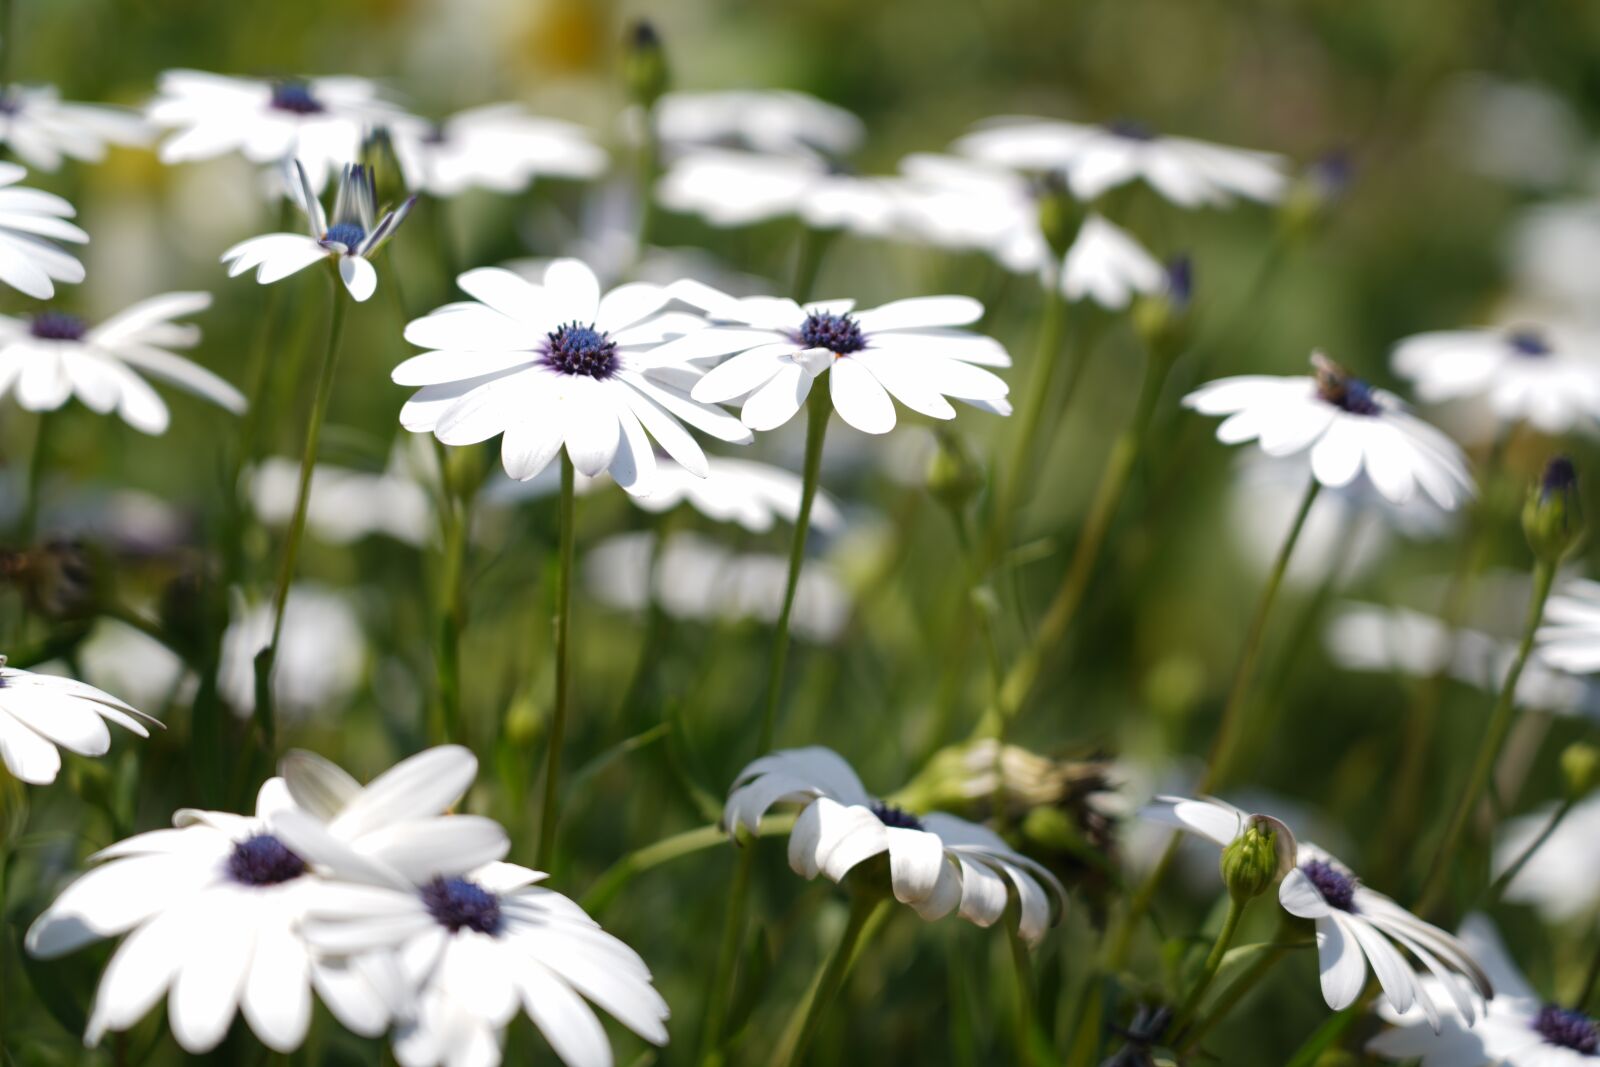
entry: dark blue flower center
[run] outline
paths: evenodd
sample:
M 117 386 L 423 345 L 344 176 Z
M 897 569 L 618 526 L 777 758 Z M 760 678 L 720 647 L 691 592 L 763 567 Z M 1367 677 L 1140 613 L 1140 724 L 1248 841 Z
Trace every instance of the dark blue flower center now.
M 324 240 L 338 242 L 342 244 L 353 252 L 358 248 L 366 236 L 366 232 L 361 225 L 351 222 L 341 222 L 328 227 Z
M 574 322 L 563 325 L 547 335 L 544 363 L 559 372 L 570 375 L 582 375 L 597 379 L 607 379 L 613 375 L 617 367 L 617 346 L 607 333 L 597 330 L 592 326 Z
M 303 859 L 287 847 L 274 834 L 262 833 L 236 842 L 227 863 L 229 875 L 240 884 L 257 887 L 275 885 L 290 881 L 304 874 L 308 868 Z
M 1129 140 L 1147 142 L 1156 139 L 1157 135 L 1153 128 L 1139 121 L 1125 118 L 1110 121 L 1104 124 L 1104 129 L 1117 136 Z
M 1540 1010 L 1533 1022 L 1533 1028 L 1549 1044 L 1577 1051 L 1586 1055 L 1595 1055 L 1600 1052 L 1600 1024 L 1581 1012 L 1562 1008 L 1553 1004 L 1546 1004 Z
M 1316 385 L 1318 397 L 1348 413 L 1365 416 L 1377 416 L 1383 410 L 1372 389 L 1366 382 L 1347 373 L 1342 368 L 1328 360 L 1320 360 L 1315 363 L 1316 369 Z
M 422 900 L 434 919 L 453 933 L 468 929 L 491 936 L 497 934 L 501 927 L 502 919 L 498 897 L 467 879 L 436 877 L 421 889 Z
M 1519 355 L 1527 357 L 1540 357 L 1550 355 L 1551 348 L 1541 333 L 1531 328 L 1518 328 L 1508 334 L 1507 341 L 1513 350 Z
M 322 104 L 312 95 L 309 85 L 302 81 L 289 80 L 275 83 L 272 90 L 271 107 L 275 109 L 301 115 L 317 114 L 325 110 Z
M 34 337 L 43 339 L 75 341 L 80 339 L 87 333 L 87 325 L 83 319 L 73 314 L 57 311 L 44 311 L 32 317 L 30 324 L 30 332 Z
M 1576 487 L 1578 478 L 1575 466 L 1569 456 L 1557 455 L 1548 462 L 1541 479 L 1541 498 L 1569 492 Z
M 860 351 L 866 347 L 866 341 L 856 320 L 847 314 L 839 315 L 817 311 L 809 315 L 796 335 L 796 340 L 809 348 L 824 348 L 838 355 L 844 355 Z
M 893 805 L 879 801 L 874 803 L 871 810 L 876 817 L 887 827 L 917 830 L 924 829 L 922 822 L 917 816 Z
M 1300 869 L 1312 882 L 1326 902 L 1332 907 L 1347 912 L 1355 912 L 1353 898 L 1357 883 L 1354 877 L 1325 861 L 1314 860 L 1301 865 Z

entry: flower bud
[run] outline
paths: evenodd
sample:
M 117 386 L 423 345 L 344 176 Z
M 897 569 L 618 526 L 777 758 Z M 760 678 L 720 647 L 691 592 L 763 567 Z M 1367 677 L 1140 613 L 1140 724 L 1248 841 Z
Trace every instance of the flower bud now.
M 623 62 L 623 77 L 630 98 L 648 111 L 668 88 L 670 73 L 660 38 L 653 24 L 648 19 L 638 19 L 628 31 Z
M 1576 545 L 1583 531 L 1583 527 L 1576 469 L 1568 456 L 1556 456 L 1549 461 L 1541 481 L 1530 490 L 1523 509 L 1522 523 L 1530 548 L 1539 560 L 1552 566 L 1558 564 Z
M 1165 285 L 1159 293 L 1139 296 L 1132 307 L 1132 320 L 1135 330 L 1153 355 L 1162 360 L 1170 361 L 1179 355 L 1187 340 L 1188 314 L 1192 295 L 1193 273 L 1192 263 L 1187 255 L 1181 255 L 1168 262 Z
M 1577 741 L 1567 746 L 1560 755 L 1560 766 L 1566 795 L 1573 800 L 1582 799 L 1600 783 L 1600 747 L 1584 741 Z
M 1082 204 L 1071 193 L 1062 174 L 1051 170 L 1035 182 L 1034 188 L 1039 226 L 1050 247 L 1058 259 L 1064 257 L 1075 241 L 1086 214 Z
M 937 434 L 937 448 L 929 462 L 926 474 L 926 485 L 930 494 L 954 512 L 960 512 L 984 484 L 984 473 L 979 463 L 959 436 L 942 428 Z
M 1349 154 L 1341 149 L 1324 154 L 1310 165 L 1291 185 L 1279 208 L 1279 226 L 1290 238 L 1302 238 L 1314 234 L 1327 220 L 1346 195 L 1353 179 L 1354 169 Z
M 1267 816 L 1251 815 L 1241 832 L 1223 850 L 1220 861 L 1221 875 L 1230 895 L 1236 902 L 1243 903 L 1265 892 L 1293 867 L 1295 842 L 1292 835 L 1283 824 Z
M 360 159 L 373 175 L 378 211 L 387 211 L 405 200 L 409 194 L 389 130 L 386 126 L 378 126 L 367 133 L 361 145 Z

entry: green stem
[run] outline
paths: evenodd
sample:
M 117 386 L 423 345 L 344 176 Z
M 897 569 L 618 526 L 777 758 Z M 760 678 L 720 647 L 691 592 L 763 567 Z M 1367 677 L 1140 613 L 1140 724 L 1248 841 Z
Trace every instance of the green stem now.
M 466 743 L 460 696 L 460 642 L 465 623 L 465 598 L 463 592 L 467 534 L 470 512 L 470 499 L 452 482 L 449 450 L 435 439 L 436 462 L 440 472 L 440 492 L 442 553 L 437 612 L 437 697 L 441 735 L 444 742 Z
M 728 843 L 730 836 L 719 825 L 709 825 L 675 834 L 625 855 L 599 876 L 580 900 L 581 905 L 592 914 L 604 909 L 624 886 L 639 874 L 679 858 Z M 787 834 L 792 828 L 796 817 L 792 815 L 771 815 L 761 821 L 760 836 Z
M 1506 736 L 1515 718 L 1515 693 L 1518 682 L 1533 648 L 1537 631 L 1556 573 L 1556 566 L 1541 559 L 1534 568 L 1534 587 L 1517 653 L 1502 684 L 1465 788 L 1459 798 L 1444 836 L 1435 855 L 1422 895 L 1419 912 L 1427 913 L 1440 903 L 1446 888 L 1450 865 L 1461 842 L 1467 826 L 1488 782 Z
M 1292 949 L 1296 947 L 1295 943 L 1279 941 L 1266 950 L 1250 967 L 1231 982 L 1218 997 L 1208 1014 L 1196 1022 L 1187 1033 L 1178 1032 L 1180 1055 L 1194 1049 L 1277 964 Z
M 1579 1011 L 1587 1012 L 1596 990 L 1600 985 L 1600 947 L 1596 948 L 1578 996 L 1574 1002 L 1574 1008 Z
M 330 329 L 305 437 L 295 505 L 282 557 L 273 605 L 273 621 L 269 643 L 256 657 L 256 719 L 269 760 L 275 759 L 276 749 L 275 720 L 272 704 L 271 677 L 282 632 L 287 601 L 305 528 L 311 486 L 322 426 L 325 421 L 339 356 L 346 308 L 338 274 L 336 270 L 330 272 L 331 290 Z
M 853 898 L 847 924 L 834 951 L 824 962 L 807 998 L 800 1003 L 785 1030 L 787 1051 L 778 1055 L 777 1062 L 792 1067 L 801 1063 L 820 1026 L 826 1011 L 840 991 L 860 950 L 880 924 L 890 904 L 890 898 L 861 895 Z
M 1006 928 L 1014 977 L 1016 985 L 1017 1009 L 1015 1021 L 1016 1031 L 1015 1038 L 1017 1063 L 1031 1065 L 1036 1063 L 1033 1036 L 1036 992 L 1032 964 L 1026 945 L 1021 938 L 1018 925 L 1014 922 L 1006 921 Z
M 1067 302 L 1059 287 L 1057 273 L 1051 270 L 1044 279 L 1043 296 L 1044 304 L 1040 319 L 1033 362 L 1025 389 L 1022 413 L 1018 422 L 1010 459 L 997 490 L 990 534 L 989 556 L 997 559 L 1006 549 L 1011 530 L 1015 501 L 1022 485 L 1026 483 L 1030 457 L 1033 451 L 1057 365 L 1060 361 L 1066 314 Z
M 1225 955 L 1234 938 L 1248 902 L 1235 899 L 1230 895 L 1229 906 L 1221 928 L 1199 976 L 1172 1024 L 1173 1033 L 1181 1033 L 1194 1017 L 1205 993 L 1215 978 Z
M 556 668 L 556 693 L 547 747 L 547 759 L 539 841 L 536 853 L 536 867 L 548 871 L 554 852 L 559 808 L 559 770 L 568 710 L 570 675 L 570 636 L 571 594 L 575 549 L 575 471 L 569 456 L 563 451 L 561 457 L 559 560 L 556 593 L 555 644 Z
M 1494 882 L 1488 890 L 1485 910 L 1496 906 L 1507 889 L 1530 860 L 1548 841 L 1560 824 L 1576 805 L 1577 798 L 1568 796 L 1556 809 L 1539 833 Z

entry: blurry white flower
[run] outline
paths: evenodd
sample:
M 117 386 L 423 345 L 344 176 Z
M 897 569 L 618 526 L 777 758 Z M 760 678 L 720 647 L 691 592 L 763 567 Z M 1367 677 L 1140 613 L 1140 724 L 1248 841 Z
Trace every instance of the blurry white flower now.
M 206 159 L 237 151 L 256 164 L 283 164 L 294 158 L 304 166 L 312 191 L 319 192 L 342 163 L 358 157 L 364 132 L 371 126 L 394 125 L 406 117 L 397 107 L 382 100 L 374 82 L 348 76 L 270 81 L 179 69 L 162 73 L 156 98 L 148 105 L 147 114 L 152 123 L 175 131 L 160 147 L 160 157 L 166 164 Z
M 1506 901 L 1534 906 L 1549 923 L 1564 923 L 1590 915 L 1600 903 L 1600 851 L 1593 847 L 1600 834 L 1600 794 L 1593 794 L 1577 803 L 1505 889 Z M 1551 804 L 1537 811 L 1507 820 L 1497 831 L 1492 864 L 1496 877 L 1505 872 L 1530 846 L 1548 826 L 1556 805 Z
M 1167 271 L 1126 232 L 1098 215 L 1092 214 L 1085 219 L 1065 259 L 1061 279 L 1062 293 L 1070 300 L 1076 301 L 1088 296 L 1107 309 L 1119 310 L 1126 307 L 1135 295 L 1157 293 L 1166 285 Z
M 54 280 L 74 284 L 82 281 L 85 275 L 84 268 L 78 260 L 58 247 L 52 240 L 85 244 L 89 239 L 84 230 L 66 220 L 77 214 L 72 205 L 60 197 L 40 190 L 13 186 L 27 175 L 24 168 L 10 162 L 0 162 L 0 281 L 36 299 L 50 299 L 54 294 Z
M 1003 917 L 1009 892 L 1014 891 L 1019 902 L 1019 935 L 1034 945 L 1064 914 L 1067 894 L 1058 880 L 1045 867 L 1019 853 L 986 828 L 951 815 L 936 812 L 918 816 L 868 794 L 850 764 L 830 749 L 817 746 L 773 752 L 752 762 L 734 779 L 722 818 L 723 829 L 731 834 L 738 825 L 757 834 L 762 818 L 775 803 L 798 804 L 802 809 L 789 837 L 789 861 L 793 871 L 811 880 L 820 873 L 839 883 L 860 863 L 886 852 L 893 895 L 930 922 L 958 910 L 961 917 L 984 928 Z
M 604 170 L 608 158 L 582 126 L 535 115 L 516 104 L 497 104 L 462 111 L 436 125 L 403 121 L 391 128 L 394 148 L 408 188 L 437 197 L 452 197 L 475 187 L 506 194 L 524 191 L 537 177 L 592 178 Z
M 830 230 L 842 229 L 866 236 L 884 236 L 892 233 L 899 216 L 899 196 L 894 179 L 860 176 L 838 172 L 819 159 L 802 156 L 770 155 L 727 149 L 699 149 L 673 161 L 656 186 L 657 201 L 672 211 L 698 215 L 715 227 L 737 227 L 793 215 L 812 228 Z
M 366 667 L 367 647 L 358 615 L 343 596 L 313 584 L 295 584 L 289 593 L 285 608 L 283 631 L 272 678 L 274 707 L 279 715 L 292 719 L 337 712 L 359 685 Z M 223 696 L 240 716 L 248 716 L 255 708 L 255 656 L 270 642 L 274 620 L 271 603 L 247 605 L 240 595 L 232 601 L 232 620 L 223 637 L 218 683 Z
M 36 169 L 56 171 L 64 157 L 89 162 L 98 162 L 104 158 L 107 144 L 141 146 L 148 143 L 151 130 L 142 117 L 136 113 L 109 106 L 62 102 L 55 87 L 14 85 L 0 91 L 0 142 L 24 163 Z
M 1308 453 L 1311 476 L 1332 489 L 1349 485 L 1363 472 L 1383 498 L 1398 505 L 1411 501 L 1419 488 L 1440 507 L 1453 510 L 1475 490 L 1460 449 L 1442 433 L 1409 413 L 1394 394 L 1373 388 L 1317 354 L 1313 356 L 1316 377 L 1245 375 L 1210 382 L 1184 398 L 1183 405 L 1206 415 L 1227 415 L 1216 436 L 1229 445 L 1257 439 L 1263 452 L 1276 457 Z
M 1600 416 L 1600 333 L 1566 328 L 1518 327 L 1433 332 L 1416 335 L 1399 343 L 1392 354 L 1393 370 L 1414 382 L 1417 398 L 1426 403 L 1483 397 L 1499 423 L 1527 422 L 1543 434 L 1558 435 L 1580 428 L 1593 429 Z
M 966 296 L 912 297 L 853 314 L 854 300 L 821 301 L 802 306 L 787 298 L 755 297 L 737 300 L 703 286 L 684 284 L 676 289 L 681 298 L 704 308 L 716 324 L 664 345 L 660 357 L 687 360 L 727 357 L 695 384 L 691 395 L 702 402 L 719 403 L 746 397 L 741 414 L 744 424 L 754 430 L 773 430 L 791 419 L 803 406 L 815 380 L 827 371 L 833 407 L 848 424 L 866 433 L 886 434 L 897 422 L 891 395 L 915 411 L 938 419 L 953 419 L 956 413 L 947 396 L 999 414 L 1010 414 L 1007 382 L 981 366 L 1008 367 L 1011 358 L 996 340 L 958 329 L 982 318 L 982 304 Z
M 384 535 L 414 546 L 426 545 L 435 528 L 434 506 L 427 491 L 405 468 L 404 458 L 397 451 L 396 460 L 382 474 L 325 464 L 314 467 L 307 509 L 307 528 L 320 540 L 333 544 L 348 544 L 373 535 Z M 258 517 L 267 524 L 284 526 L 291 520 L 298 495 L 300 461 L 272 456 L 261 462 L 249 476 L 249 493 Z
M 1472 169 L 1489 177 L 1532 189 L 1552 189 L 1567 182 L 1582 151 L 1584 133 L 1582 125 L 1562 96 L 1550 89 L 1531 82 L 1516 82 L 1476 72 L 1458 77 L 1445 94 L 1441 117 L 1444 137 Z
M 1592 269 L 1600 254 L 1600 205 L 1589 199 L 1541 204 L 1526 210 L 1514 226 L 1510 246 L 1511 269 L 1519 290 L 1572 316 L 1592 319 L 1600 302 L 1600 273 Z
M 1421 1067 L 1588 1067 L 1600 1051 L 1600 1024 L 1584 1014 L 1542 999 L 1517 969 L 1492 922 L 1480 912 L 1467 916 L 1460 929 L 1460 941 L 1493 983 L 1495 994 L 1475 1024 L 1462 1016 L 1445 1001 L 1448 991 L 1437 977 L 1425 976 L 1419 979 L 1435 1003 L 1442 1003 L 1442 1028 L 1437 1034 L 1423 1024 L 1427 1021 L 1418 1007 L 1402 1013 L 1381 1002 L 1378 1011 L 1393 1026 L 1368 1042 L 1366 1051 L 1396 1061 L 1421 1061 Z
M 221 257 L 233 278 L 255 267 L 259 284 L 270 284 L 325 259 L 335 259 L 341 279 L 355 301 L 366 301 L 375 291 L 378 277 L 370 261 L 405 219 L 416 199 L 412 197 L 379 218 L 374 178 L 369 166 L 346 163 L 338 187 L 330 225 L 301 160 L 295 159 L 294 169 L 299 185 L 299 201 L 309 224 L 309 235 L 278 233 L 251 238 L 230 248 Z
M 164 644 L 135 627 L 111 619 L 101 619 L 96 622 L 89 636 L 77 650 L 77 657 L 85 677 L 103 688 L 124 694 L 128 702 L 136 706 L 160 708 L 173 697 L 186 672 L 184 662 Z
M 409 343 L 434 350 L 409 358 L 392 372 L 396 384 L 421 387 L 402 408 L 399 422 L 411 432 L 431 432 L 446 445 L 467 445 L 502 435 L 502 461 L 508 475 L 519 480 L 534 477 L 564 448 L 578 472 L 592 477 L 606 470 L 628 493 L 649 494 L 657 469 L 651 438 L 688 470 L 703 477 L 707 469 L 704 453 L 679 420 L 728 442 L 748 443 L 751 433 L 723 410 L 691 399 L 689 391 L 701 374 L 687 363 L 660 355 L 666 332 L 657 315 L 674 297 L 668 288 L 642 283 L 622 285 L 603 295 L 594 273 L 577 259 L 552 262 L 539 286 L 500 268 L 480 268 L 460 275 L 456 283 L 475 300 L 448 305 L 412 322 L 404 332 Z
M 146 299 L 92 327 L 75 315 L 49 309 L 25 318 L 0 317 L 0 396 L 12 391 L 21 406 L 31 411 L 57 410 L 73 396 L 101 415 L 115 411 L 129 425 L 148 434 L 162 434 L 170 423 L 168 408 L 155 391 L 135 371 L 141 371 L 208 400 L 236 414 L 245 411 L 246 399 L 236 388 L 208 370 L 167 350 L 192 347 L 201 339 L 199 326 L 172 321 L 209 308 L 212 296 L 204 292 L 176 292 Z
M 624 610 L 644 610 L 653 598 L 670 617 L 700 621 L 756 619 L 769 624 L 775 622 L 783 604 L 788 570 L 787 558 L 776 554 L 737 554 L 697 534 L 681 533 L 669 536 L 657 560 L 652 533 L 629 533 L 611 538 L 586 551 L 582 565 L 587 590 L 602 603 Z M 850 615 L 850 597 L 830 567 L 816 560 L 802 566 L 790 625 L 796 637 L 814 642 L 829 643 L 841 632 Z
M 110 735 L 105 722 L 113 722 L 144 738 L 150 736 L 143 722 L 157 721 L 101 690 L 72 679 L 6 667 L 0 655 L 0 758 L 9 772 L 24 783 L 47 784 L 53 781 L 62 766 L 58 747 L 84 756 L 101 756 L 110 750 Z
M 1160 135 L 1138 123 L 1123 121 L 1097 125 L 1017 117 L 992 120 L 956 142 L 957 150 L 979 159 L 1020 170 L 1061 172 L 1077 199 L 1090 201 L 1132 180 L 1141 179 L 1167 199 L 1182 207 L 1223 206 L 1238 196 L 1266 203 L 1280 198 L 1287 187 L 1286 160 L 1277 154 L 1233 148 L 1193 139 Z
M 1600 672 L 1600 583 L 1585 579 L 1573 579 L 1565 582 L 1548 602 L 1543 615 L 1543 624 L 1537 634 L 1537 653 L 1547 662 L 1563 670 L 1584 674 Z
M 848 111 L 807 94 L 783 90 L 724 90 L 700 92 L 668 92 L 657 100 L 652 117 L 656 137 L 668 152 L 681 148 L 738 145 L 760 152 L 800 154 L 818 150 L 835 157 L 851 153 L 864 139 L 865 129 L 860 119 Z

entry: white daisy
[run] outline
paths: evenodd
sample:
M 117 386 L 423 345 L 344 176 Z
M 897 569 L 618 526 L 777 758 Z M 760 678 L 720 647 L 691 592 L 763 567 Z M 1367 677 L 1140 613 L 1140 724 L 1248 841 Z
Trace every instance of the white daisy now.
M 85 243 L 90 239 L 83 230 L 68 220 L 77 214 L 72 205 L 60 197 L 40 190 L 13 186 L 27 175 L 24 168 L 10 162 L 0 162 L 0 281 L 36 299 L 44 300 L 54 296 L 54 281 L 76 284 L 83 280 L 85 273 L 81 263 L 51 241 Z
M 1324 486 L 1341 489 L 1363 474 L 1385 499 L 1399 505 L 1411 500 L 1419 488 L 1439 506 L 1451 511 L 1475 492 L 1462 451 L 1441 432 L 1409 413 L 1397 397 L 1351 376 L 1319 353 L 1312 356 L 1316 377 L 1245 375 L 1210 382 L 1184 398 L 1184 405 L 1203 414 L 1230 416 L 1218 427 L 1217 438 L 1228 445 L 1257 439 L 1263 452 L 1276 457 L 1308 453 L 1311 475 Z
M 917 412 L 939 419 L 955 418 L 948 396 L 1000 414 L 1010 414 L 1007 383 L 982 366 L 1009 367 L 1011 358 L 996 340 L 957 329 L 981 319 L 983 306 L 971 297 L 951 296 L 909 298 L 854 314 L 852 300 L 820 301 L 803 306 L 787 298 L 757 297 L 736 300 L 703 286 L 683 284 L 676 290 L 683 299 L 703 307 L 716 322 L 710 327 L 687 335 L 660 348 L 659 357 L 686 360 L 727 357 L 693 386 L 692 397 L 707 404 L 745 398 L 740 418 L 752 430 L 770 430 L 782 425 L 799 411 L 817 378 L 828 371 L 832 403 L 845 422 L 866 433 L 883 434 L 894 428 L 897 416 L 891 396 Z
M 1395 349 L 1391 360 L 1394 372 L 1414 382 L 1417 398 L 1426 403 L 1483 397 L 1500 423 L 1526 422 L 1542 433 L 1556 436 L 1580 428 L 1593 429 L 1600 416 L 1600 337 L 1591 331 L 1517 326 L 1506 328 L 1430 332 L 1405 339 Z
M 152 123 L 175 131 L 160 147 L 160 157 L 166 164 L 206 159 L 237 151 L 256 164 L 283 164 L 294 158 L 304 166 L 311 188 L 318 193 L 343 162 L 358 157 L 365 130 L 371 126 L 395 125 L 407 119 L 402 110 L 382 100 L 374 82 L 346 76 L 270 81 L 179 69 L 162 73 L 156 98 L 148 105 L 147 114 Z
M 1600 794 L 1592 794 L 1575 805 L 1506 887 L 1505 900 L 1533 906 L 1549 923 L 1562 924 L 1589 917 L 1600 903 L 1600 851 L 1592 846 L 1600 832 Z M 1556 806 L 1554 802 L 1539 810 L 1507 820 L 1497 829 L 1492 866 L 1497 878 L 1522 856 L 1548 826 Z
M 102 161 L 108 144 L 142 146 L 149 142 L 150 129 L 139 114 L 102 105 L 62 102 L 54 86 L 12 86 L 0 91 L 0 142 L 27 165 L 40 170 L 56 170 L 64 157 L 89 162 Z
M 685 147 L 742 145 L 758 152 L 795 155 L 818 151 L 837 157 L 847 155 L 860 145 L 866 132 L 861 120 L 850 112 L 805 93 L 783 90 L 724 90 L 699 92 L 669 92 L 657 99 L 652 116 L 655 136 L 668 151 Z
M 298 583 L 291 587 L 285 606 L 283 630 L 277 651 L 272 679 L 274 709 L 286 719 L 307 719 L 314 715 L 332 713 L 345 706 L 365 675 L 370 652 L 359 617 L 346 595 L 312 583 Z M 275 616 L 270 601 L 250 605 L 236 589 L 230 605 L 231 620 L 222 638 L 218 688 L 238 716 L 246 717 L 255 710 L 255 657 L 271 640 Z
M 314 466 L 306 517 L 308 530 L 321 541 L 341 546 L 380 534 L 419 548 L 427 543 L 434 532 L 437 520 L 428 490 L 408 468 L 403 449 L 396 449 L 388 468 L 379 474 L 325 463 Z M 249 494 L 258 518 L 271 526 L 286 526 L 292 519 L 298 494 L 300 462 L 284 457 L 268 457 L 249 474 Z
M 1167 281 L 1167 271 L 1130 234 L 1096 214 L 1091 214 L 1084 221 L 1065 258 L 1060 279 L 1063 294 L 1070 300 L 1077 301 L 1087 296 L 1107 309 L 1118 310 L 1126 308 L 1136 295 L 1149 295 L 1163 290 Z
M 1022 170 L 1062 172 L 1076 198 L 1090 202 L 1108 191 L 1139 178 L 1167 199 L 1181 207 L 1224 206 L 1238 196 L 1267 203 L 1279 199 L 1287 188 L 1286 160 L 1277 154 L 1233 148 L 1187 138 L 1160 135 L 1140 123 L 1121 121 L 1097 125 L 1027 118 L 1007 118 L 990 121 L 955 143 L 960 152 L 1000 165 Z
M 945 813 L 915 815 L 868 794 L 851 766 L 831 749 L 816 746 L 775 752 L 751 762 L 734 780 L 721 821 L 727 833 L 741 826 L 756 835 L 762 817 L 776 803 L 792 803 L 802 807 L 789 839 L 789 861 L 793 871 L 811 880 L 821 873 L 838 883 L 863 862 L 886 852 L 893 895 L 930 922 L 956 911 L 964 919 L 986 928 L 1002 918 L 1010 892 L 1019 902 L 1019 935 L 1030 944 L 1037 944 L 1064 913 L 1067 894 L 1058 880 L 1044 866 L 1014 850 L 989 829 Z
M 143 300 L 93 327 L 70 313 L 48 310 L 23 318 L 0 316 L 0 396 L 12 391 L 21 407 L 35 412 L 60 409 L 73 395 L 97 414 L 118 413 L 127 424 L 147 434 L 163 434 L 171 421 L 166 404 L 137 371 L 162 379 L 237 414 L 245 411 L 246 399 L 237 389 L 212 372 L 168 350 L 195 346 L 201 337 L 199 326 L 173 321 L 210 307 L 210 293 L 177 291 Z
M 483 106 L 458 113 L 435 125 L 411 122 L 392 126 L 393 146 L 408 188 L 446 199 L 476 187 L 507 194 L 523 191 L 538 177 L 591 178 L 605 171 L 607 155 L 581 126 L 535 115 L 515 103 Z
M 1600 582 L 1584 579 L 1572 579 L 1565 582 L 1557 593 L 1549 598 L 1543 616 L 1543 624 L 1537 634 L 1537 652 L 1544 661 L 1566 671 L 1585 674 L 1600 672 Z
M 1462 921 L 1460 940 L 1493 982 L 1497 994 L 1474 1025 L 1445 1004 L 1440 1032 L 1430 1030 L 1420 1009 L 1399 1013 L 1386 1004 L 1379 1005 L 1380 1014 L 1394 1026 L 1367 1042 L 1367 1052 L 1395 1061 L 1421 1061 L 1421 1067 L 1590 1067 L 1600 1053 L 1600 1022 L 1582 1013 L 1542 999 L 1516 967 L 1497 930 L 1485 915 L 1474 913 Z M 1431 976 L 1420 979 L 1437 1003 L 1443 1000 L 1440 980 Z
M 362 164 L 346 164 L 340 180 L 330 223 L 299 159 L 293 164 L 300 189 L 299 200 L 308 220 L 310 235 L 275 233 L 252 238 L 231 247 L 221 257 L 233 278 L 255 267 L 259 284 L 270 284 L 325 259 L 336 260 L 339 274 L 352 298 L 365 302 L 376 290 L 377 274 L 370 260 L 401 225 L 416 200 L 411 196 L 397 208 L 378 217 L 377 197 L 372 169 Z
M 859 176 L 838 171 L 822 160 L 803 156 L 763 154 L 731 149 L 698 149 L 674 160 L 656 185 L 656 199 L 670 210 L 699 216 L 716 227 L 741 227 L 781 217 L 798 217 L 806 226 L 826 230 L 845 229 L 864 236 L 886 236 L 893 232 L 900 216 L 899 188 L 892 179 Z
M 456 282 L 474 300 L 447 305 L 408 325 L 405 336 L 414 345 L 431 349 L 400 364 L 392 374 L 397 384 L 421 387 L 401 409 L 400 423 L 411 432 L 432 432 L 444 444 L 465 445 L 502 435 L 502 462 L 510 477 L 527 480 L 540 472 L 563 447 L 578 472 L 592 477 L 606 470 L 629 493 L 648 493 L 657 471 L 651 437 L 675 460 L 701 477 L 708 471 L 703 451 L 679 420 L 728 442 L 747 443 L 751 433 L 721 409 L 691 399 L 689 392 L 700 372 L 683 361 L 661 356 L 659 347 L 668 332 L 657 315 L 674 297 L 670 289 L 643 283 L 625 284 L 603 295 L 592 271 L 577 259 L 552 262 L 539 286 L 500 268 L 481 268 L 461 274 Z M 686 316 L 664 316 L 675 323 Z
M 144 722 L 157 722 L 117 698 L 77 680 L 5 667 L 5 657 L 0 655 L 0 758 L 9 772 L 23 782 L 42 785 L 53 782 L 62 765 L 58 747 L 85 756 L 100 756 L 110 750 L 110 734 L 105 722 L 113 722 L 144 738 L 150 736 Z
M 1561 314 L 1591 319 L 1600 296 L 1600 281 L 1591 267 L 1600 251 L 1600 205 L 1591 198 L 1540 203 L 1523 211 L 1513 227 L 1510 245 L 1511 271 L 1517 290 L 1536 301 L 1551 305 Z

